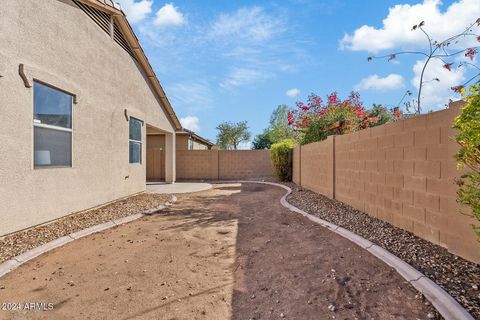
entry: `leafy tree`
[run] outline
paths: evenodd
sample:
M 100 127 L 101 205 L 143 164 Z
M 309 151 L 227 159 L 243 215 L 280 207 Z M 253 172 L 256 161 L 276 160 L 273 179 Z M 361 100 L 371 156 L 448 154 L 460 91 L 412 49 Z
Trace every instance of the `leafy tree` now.
M 382 106 L 381 104 L 377 104 L 373 103 L 371 111 L 370 109 L 370 116 L 378 118 L 378 119 L 375 123 L 371 123 L 369 126 L 371 127 L 379 125 L 382 125 L 388 122 L 393 118 L 392 114 L 388 112 L 387 108 Z
M 464 94 L 464 98 L 467 102 L 463 108 L 461 113 L 455 120 L 454 128 L 458 129 L 458 133 L 455 138 L 461 147 L 456 156 L 459 168 L 466 168 L 470 171 L 463 175 L 457 182 L 459 186 L 458 195 L 458 202 L 468 206 L 472 209 L 473 216 L 480 221 L 480 85 L 470 87 L 469 94 Z M 472 226 L 480 238 L 480 226 Z
M 287 139 L 297 140 L 298 136 L 297 132 L 293 130 L 293 128 L 288 125 L 288 115 L 291 109 L 286 105 L 279 105 L 272 113 L 270 120 L 270 125 L 269 130 L 272 143 L 276 143 L 281 141 Z
M 456 57 L 461 54 L 473 61 L 480 47 L 477 46 L 458 49 L 459 41 L 466 38 L 473 38 L 480 42 L 480 34 L 473 32 L 474 25 L 480 26 L 480 17 L 475 22 L 471 23 L 461 32 L 442 41 L 433 40 L 431 36 L 424 28 L 426 22 L 422 21 L 412 27 L 412 31 L 421 32 L 425 35 L 427 43 L 427 49 L 422 51 L 404 51 L 392 53 L 381 56 L 371 56 L 367 58 L 368 62 L 374 59 L 388 59 L 389 61 L 395 59 L 400 55 L 417 55 L 425 58 L 420 77 L 416 101 L 404 103 L 408 109 L 413 106 L 414 112 L 418 114 L 421 112 L 421 108 L 422 90 L 425 84 L 435 81 L 442 81 L 438 77 L 431 79 L 424 79 L 424 73 L 429 63 L 434 59 L 438 59 L 443 63 L 443 67 L 449 71 L 456 66 L 457 68 L 470 66 L 476 69 L 475 75 L 462 84 L 452 87 L 452 90 L 459 92 L 469 83 L 480 76 L 480 68 L 476 65 L 467 61 L 453 62 Z
M 252 149 L 270 149 L 272 142 L 270 135 L 270 131 L 266 128 L 263 132 L 255 137 L 252 143 Z
M 249 141 L 251 134 L 248 130 L 248 125 L 247 121 L 241 121 L 236 123 L 228 122 L 222 122 L 215 128 L 219 131 L 217 135 L 217 144 L 221 149 L 230 150 L 237 150 L 240 143 L 243 142 Z
M 255 137 L 252 148 L 255 149 L 269 149 L 272 144 L 279 142 L 285 139 L 290 139 L 297 140 L 299 135 L 292 127 L 288 125 L 288 115 L 291 109 L 286 105 L 279 105 L 272 113 L 270 118 L 269 127 L 267 128 L 260 134 Z

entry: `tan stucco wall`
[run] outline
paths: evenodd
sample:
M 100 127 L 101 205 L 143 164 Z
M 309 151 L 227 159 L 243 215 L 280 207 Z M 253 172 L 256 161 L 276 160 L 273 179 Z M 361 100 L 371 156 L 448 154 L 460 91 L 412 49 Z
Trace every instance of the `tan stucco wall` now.
M 124 115 L 124 109 L 128 109 L 128 114 L 168 133 L 174 131 L 154 94 L 135 61 L 82 11 L 70 1 L 44 0 L 19 1 L 15 0 L 3 0 L 0 9 L 0 113 L 2 117 L 0 151 L 0 235 L 48 221 L 73 212 L 96 206 L 109 201 L 143 191 L 145 187 L 146 126 L 143 127 L 143 164 L 129 164 L 128 145 L 129 127 Z M 26 88 L 19 74 L 19 64 L 24 64 L 27 77 L 31 82 L 33 78 L 63 89 L 77 96 L 78 103 L 73 105 L 73 168 L 33 169 L 33 88 Z M 175 151 L 169 163 L 174 166 Z M 170 134 L 170 140 L 175 143 L 174 135 Z M 174 150 L 171 144 L 167 149 Z M 174 172 L 168 175 L 175 177 Z
M 307 188 L 348 204 L 357 209 L 415 234 L 420 237 L 445 247 L 451 252 L 475 262 L 480 262 L 480 245 L 470 225 L 477 223 L 475 219 L 459 212 L 469 213 L 469 208 L 461 207 L 456 201 L 457 186 L 455 181 L 463 172 L 456 170 L 456 162 L 454 156 L 460 146 L 454 141 L 455 130 L 451 128 L 455 116 L 460 113 L 458 104 L 452 104 L 450 109 L 418 116 L 408 119 L 336 137 L 332 139 L 295 148 L 293 163 L 293 178 L 295 182 Z

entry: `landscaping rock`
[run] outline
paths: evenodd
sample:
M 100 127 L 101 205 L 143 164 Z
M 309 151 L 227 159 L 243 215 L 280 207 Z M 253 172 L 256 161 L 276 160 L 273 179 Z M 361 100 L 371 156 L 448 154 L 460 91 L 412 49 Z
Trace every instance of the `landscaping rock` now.
M 384 248 L 408 263 L 421 272 L 441 287 L 454 298 L 475 318 L 480 319 L 480 302 L 477 283 L 480 283 L 480 265 L 468 261 L 448 252 L 446 249 L 418 237 L 408 232 L 353 208 L 343 203 L 305 189 L 300 188 L 292 183 L 284 183 L 292 189 L 292 193 L 287 199 L 289 203 L 308 213 L 335 224 L 359 235 L 379 246 Z
M 76 213 L 56 220 L 50 223 L 11 234 L 0 238 L 0 264 L 31 249 L 67 235 L 73 233 L 95 226 L 102 223 L 136 214 L 152 208 L 155 208 L 171 199 L 171 195 L 145 193 L 114 202 L 110 204 L 97 208 Z

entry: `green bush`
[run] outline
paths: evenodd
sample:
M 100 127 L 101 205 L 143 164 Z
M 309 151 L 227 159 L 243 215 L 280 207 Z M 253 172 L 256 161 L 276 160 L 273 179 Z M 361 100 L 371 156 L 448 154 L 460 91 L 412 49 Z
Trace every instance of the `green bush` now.
M 480 221 L 480 86 L 471 86 L 468 94 L 464 94 L 464 98 L 467 102 L 462 109 L 462 113 L 455 119 L 455 124 L 453 127 L 459 130 L 455 138 L 461 147 L 456 156 L 459 168 L 466 168 L 469 172 L 463 175 L 458 181 L 459 188 L 457 201 L 471 208 L 474 217 Z M 473 225 L 474 230 L 480 238 L 480 226 Z
M 286 139 L 272 145 L 270 152 L 271 158 L 274 166 L 274 170 L 276 175 L 280 181 L 291 181 L 292 177 L 292 153 L 291 149 L 295 146 L 295 141 L 291 139 Z

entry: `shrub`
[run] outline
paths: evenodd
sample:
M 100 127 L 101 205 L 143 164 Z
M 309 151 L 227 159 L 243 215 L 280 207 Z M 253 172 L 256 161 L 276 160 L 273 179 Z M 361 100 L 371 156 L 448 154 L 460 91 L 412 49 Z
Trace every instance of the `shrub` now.
M 461 113 L 455 120 L 455 124 L 453 127 L 459 130 L 455 138 L 461 147 L 456 156 L 459 168 L 466 168 L 469 172 L 463 175 L 457 182 L 459 186 L 457 202 L 466 205 L 472 209 L 473 216 L 480 221 L 480 86 L 471 86 L 468 94 L 464 93 L 464 97 L 467 102 L 464 106 Z M 480 227 L 473 225 L 472 227 L 480 238 Z
M 270 152 L 271 157 L 274 167 L 275 174 L 280 181 L 291 181 L 292 177 L 292 155 L 291 150 L 295 145 L 294 140 L 290 139 L 286 139 L 272 145 Z
M 366 110 L 361 101 L 358 93 L 352 92 L 347 99 L 341 100 L 335 91 L 328 96 L 326 101 L 317 95 L 313 94 L 308 97 L 307 103 L 297 102 L 297 108 L 288 113 L 288 124 L 298 131 L 302 132 L 301 144 L 305 144 L 326 139 L 329 135 L 342 134 L 360 130 L 382 124 L 395 119 L 394 114 L 389 112 L 386 108 L 376 104 L 372 110 Z

